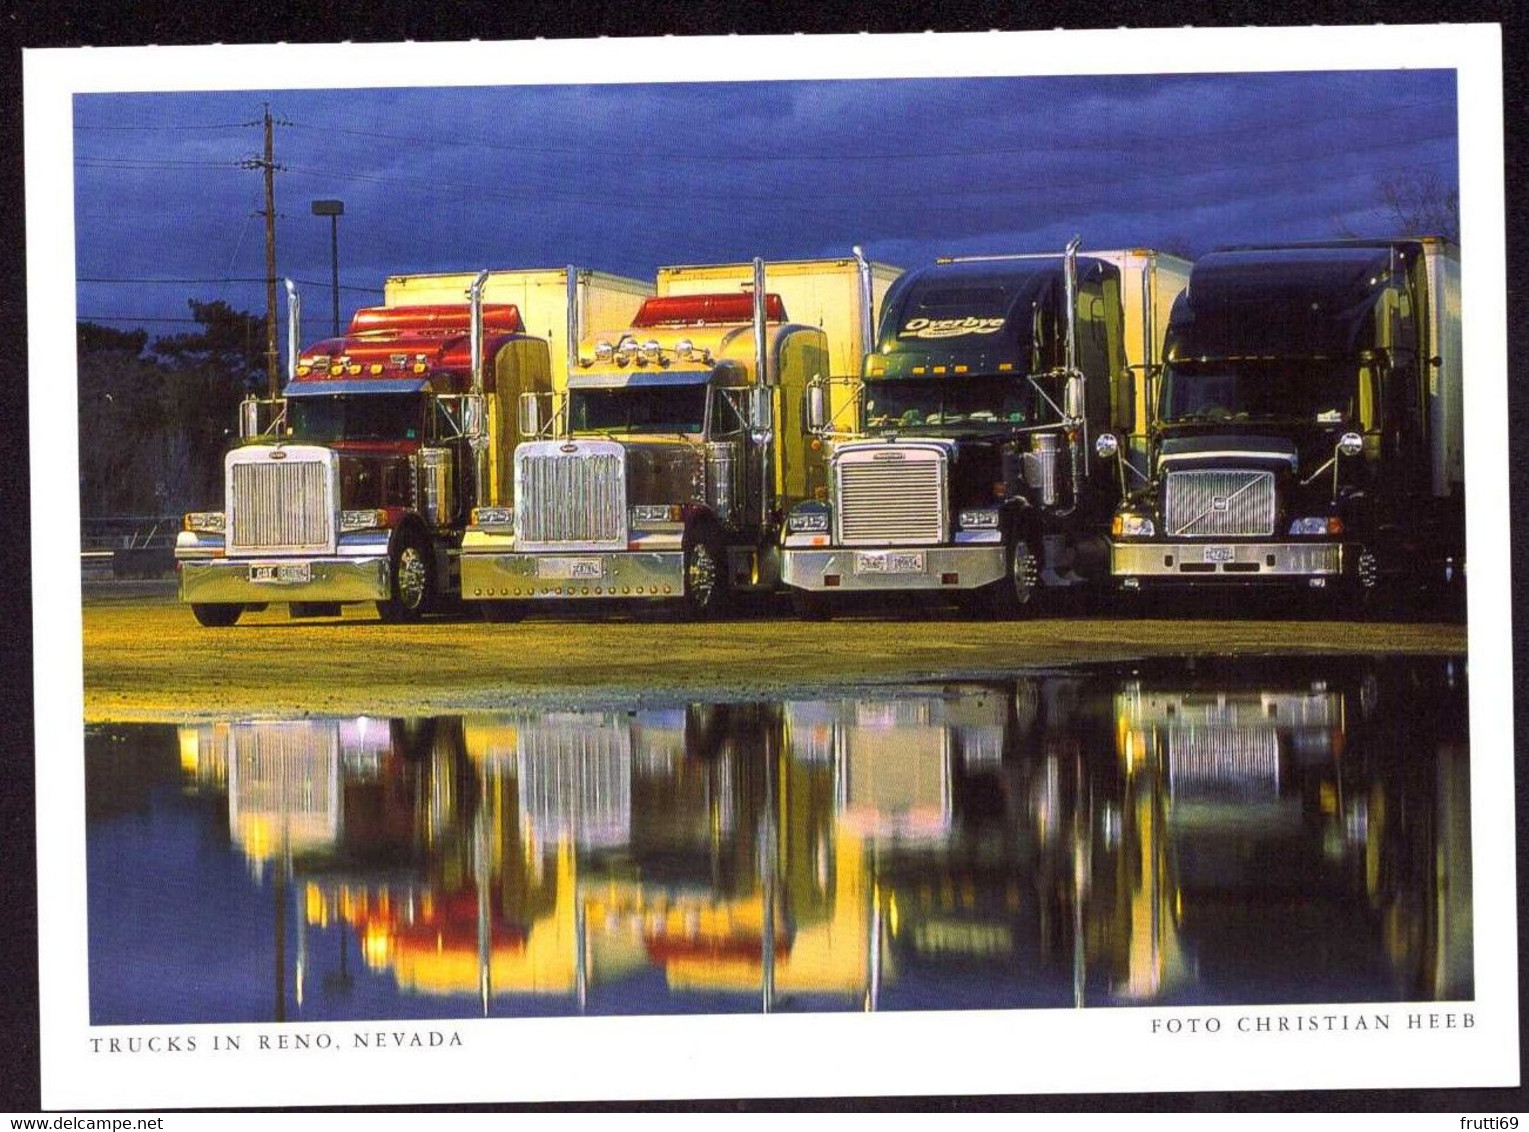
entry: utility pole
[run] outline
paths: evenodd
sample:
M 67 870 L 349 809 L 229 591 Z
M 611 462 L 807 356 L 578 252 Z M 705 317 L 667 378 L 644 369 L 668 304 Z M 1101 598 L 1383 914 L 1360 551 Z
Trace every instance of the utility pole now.
M 263 170 L 265 208 L 259 215 L 263 216 L 265 225 L 266 295 L 266 353 L 269 397 L 275 400 L 279 391 L 279 371 L 277 341 L 277 308 L 274 174 L 278 168 L 274 160 L 273 137 L 273 122 L 268 103 L 263 103 L 263 157 L 248 159 L 240 163 L 243 168 Z
M 277 319 L 276 256 L 275 233 L 273 131 L 269 104 L 264 104 L 264 145 L 265 239 L 267 318 L 266 330 L 267 346 L 268 395 L 273 401 L 278 395 Z

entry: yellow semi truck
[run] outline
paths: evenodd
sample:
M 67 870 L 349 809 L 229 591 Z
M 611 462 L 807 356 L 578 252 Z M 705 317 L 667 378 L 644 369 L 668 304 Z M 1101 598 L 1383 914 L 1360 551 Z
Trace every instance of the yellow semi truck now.
M 824 489 L 824 442 L 805 427 L 806 391 L 810 385 L 841 391 L 836 410 L 852 418 L 856 360 L 869 337 L 874 296 L 895 278 L 896 269 L 871 264 L 858 254 L 851 259 L 660 268 L 655 295 L 634 316 L 586 338 L 570 366 L 565 397 L 522 396 L 520 431 L 529 437 L 514 452 L 514 504 L 478 508 L 462 544 L 462 595 L 481 604 L 490 620 L 515 620 L 535 601 L 578 599 L 682 600 L 694 615 L 714 614 L 734 591 L 768 591 L 779 585 L 779 530 L 787 510 Z

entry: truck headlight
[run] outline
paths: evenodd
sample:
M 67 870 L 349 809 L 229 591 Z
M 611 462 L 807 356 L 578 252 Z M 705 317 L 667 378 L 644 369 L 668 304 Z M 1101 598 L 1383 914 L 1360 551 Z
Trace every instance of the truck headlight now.
M 479 507 L 472 510 L 470 517 L 471 524 L 478 526 L 512 526 L 514 521 L 513 509 L 505 507 Z
M 1155 536 L 1155 524 L 1149 516 L 1130 513 L 1117 513 L 1112 520 L 1111 534 L 1115 537 L 1124 538 L 1147 538 Z
M 829 514 L 824 509 L 792 512 L 788 517 L 787 524 L 788 531 L 792 533 L 826 533 L 829 529 Z
M 220 511 L 185 513 L 183 521 L 183 529 L 188 531 L 208 533 L 221 533 L 225 531 L 225 513 Z
M 386 526 L 386 511 L 375 509 L 366 509 L 362 510 L 345 510 L 340 513 L 340 527 L 342 532 L 364 530 L 381 528 Z
M 958 512 L 958 525 L 964 529 L 996 529 L 999 525 L 999 511 L 995 509 L 975 509 Z
M 1309 516 L 1295 519 L 1290 525 L 1289 534 L 1293 536 L 1311 536 L 1338 535 L 1343 532 L 1344 526 L 1341 518 L 1337 516 Z
M 682 520 L 681 509 L 680 505 L 660 504 L 652 505 L 634 505 L 630 510 L 630 520 L 633 525 L 639 525 L 649 523 L 676 522 Z

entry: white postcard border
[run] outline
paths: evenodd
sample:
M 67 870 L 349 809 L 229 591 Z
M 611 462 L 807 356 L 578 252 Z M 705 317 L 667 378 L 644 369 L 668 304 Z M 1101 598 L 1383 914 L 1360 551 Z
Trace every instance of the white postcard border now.
M 758 38 L 678 39 L 318 46 L 283 45 L 27 51 L 24 55 L 36 720 L 42 1088 L 45 1107 L 96 1108 L 853 1095 L 1419 1087 L 1517 1084 L 1518 1065 L 1509 550 L 1500 38 L 1493 25 L 1420 27 L 1186 29 Z M 83 92 L 649 82 L 655 56 L 684 44 L 686 82 L 792 79 L 1450 68 L 1458 72 L 1464 347 L 1472 377 L 1465 391 L 1471 584 L 1469 646 L 1476 999 L 1474 1003 L 788 1015 L 91 1028 L 88 1023 L 76 410 L 72 96 Z M 211 1034 L 347 1036 L 358 1030 L 455 1033 L 462 1044 L 429 1049 L 213 1054 Z M 1387 1032 L 1238 1033 L 1238 1017 L 1387 1014 L 1393 1023 Z M 110 1055 L 91 1052 L 92 1037 L 204 1036 L 196 1054 Z M 1152 1022 L 1218 1018 L 1220 1033 L 1154 1033 Z M 1451 1016 L 1454 1027 L 1410 1030 L 1409 1015 Z

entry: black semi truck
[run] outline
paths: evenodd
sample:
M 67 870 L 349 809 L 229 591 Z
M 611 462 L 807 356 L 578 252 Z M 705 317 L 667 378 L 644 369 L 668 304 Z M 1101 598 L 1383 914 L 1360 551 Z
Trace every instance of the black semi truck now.
M 1121 494 L 1110 534 L 1111 574 L 1117 588 L 1286 586 L 1367 604 L 1380 592 L 1462 585 L 1464 562 L 1463 448 L 1458 251 L 1442 239 L 1421 239 L 1228 248 L 1201 257 L 1170 317 L 1144 472 L 1127 460 L 1124 438 L 1104 433 L 1094 440 L 1099 456 L 1117 463 Z

